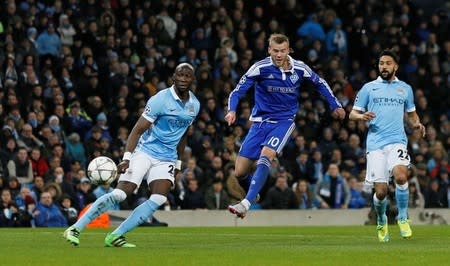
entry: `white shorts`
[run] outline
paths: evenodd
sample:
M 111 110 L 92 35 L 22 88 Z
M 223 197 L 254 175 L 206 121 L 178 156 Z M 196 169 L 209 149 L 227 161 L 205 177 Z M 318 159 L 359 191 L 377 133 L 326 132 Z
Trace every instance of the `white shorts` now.
M 126 181 L 134 183 L 139 187 L 141 183 L 145 178 L 148 184 L 155 180 L 163 179 L 166 180 L 170 180 L 174 185 L 175 162 L 166 161 L 162 161 L 154 158 L 142 152 L 138 151 L 132 154 L 130 159 L 130 163 L 129 167 L 126 172 L 120 175 L 119 181 Z
M 395 166 L 399 165 L 410 166 L 410 158 L 406 146 L 403 144 L 390 144 L 380 149 L 376 150 L 367 153 L 367 164 L 366 179 L 366 183 L 372 184 L 376 182 L 379 183 L 389 183 L 389 180 L 392 175 L 392 170 Z

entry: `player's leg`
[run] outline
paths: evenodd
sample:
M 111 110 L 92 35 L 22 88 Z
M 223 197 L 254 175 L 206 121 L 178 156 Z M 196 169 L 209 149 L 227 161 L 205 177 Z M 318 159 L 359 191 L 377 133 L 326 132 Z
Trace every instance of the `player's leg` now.
M 117 203 L 121 202 L 126 199 L 128 193 L 128 196 L 132 191 L 137 188 L 136 184 L 125 181 L 121 181 L 117 188 L 111 192 L 104 195 L 97 199 L 87 211 L 80 217 L 78 221 L 67 229 L 65 231 L 63 235 L 71 244 L 75 245 L 79 245 L 79 237 L 80 233 L 85 227 L 88 224 L 96 218 L 103 213 L 108 210 Z
M 174 182 L 174 163 L 157 161 L 158 162 L 153 162 L 153 168 L 149 170 L 149 175 L 147 179 L 149 182 L 149 190 L 151 191 L 151 195 L 149 199 L 136 207 L 128 218 L 120 224 L 118 228 L 117 228 L 105 238 L 105 246 L 112 247 L 112 246 L 119 247 L 135 247 L 135 245 L 127 242 L 123 234 L 125 234 L 146 221 L 150 217 L 151 217 L 156 210 L 167 201 L 167 196 Z
M 409 157 L 405 145 L 401 144 L 395 144 L 392 148 L 388 161 L 391 166 L 392 172 L 393 177 L 394 175 L 395 187 L 395 195 L 398 212 L 397 222 L 399 226 L 400 230 L 400 235 L 405 238 L 410 238 L 412 235 L 412 231 L 409 224 L 408 217 L 409 187 L 408 189 L 408 167 L 410 163 Z
M 75 224 L 69 227 L 63 234 L 64 238 L 72 244 L 77 246 L 79 243 L 79 237 L 80 233 L 85 227 L 89 223 L 107 210 L 111 209 L 114 205 L 123 201 L 133 192 L 142 181 L 142 179 L 148 170 L 149 169 L 141 165 L 151 165 L 147 155 L 140 153 L 133 153 L 128 171 L 121 175 L 117 186 L 113 191 L 102 196 L 95 201 L 92 205 Z
M 249 188 L 252 177 L 252 175 L 250 174 L 254 161 L 245 157 L 238 155 L 236 159 L 235 166 L 235 175 L 240 185 L 244 190 L 247 194 Z
M 249 209 L 253 201 L 257 198 L 258 194 L 264 185 L 268 177 L 272 161 L 283 148 L 296 125 L 290 121 L 283 121 L 275 124 L 265 122 L 265 123 L 254 124 L 252 128 L 254 128 L 256 133 L 254 133 L 250 141 L 253 153 L 249 153 L 249 150 L 241 150 L 241 154 L 247 153 L 247 157 L 253 158 L 256 148 L 263 146 L 256 165 L 256 170 L 252 178 L 249 189 L 245 198 L 239 203 L 229 207 L 229 211 L 241 218 L 245 217 L 245 214 Z
M 261 143 L 263 139 L 259 132 L 258 128 L 255 123 L 250 129 L 242 144 L 235 162 L 235 175 L 240 185 L 244 190 L 247 194 L 252 178 L 252 176 L 250 173 L 252 170 L 254 163 L 258 158 L 261 151 Z
M 374 188 L 375 192 L 373 196 L 373 206 L 377 216 L 377 230 L 378 238 L 380 242 L 386 242 L 390 239 L 388 231 L 388 224 L 386 212 L 387 204 L 388 180 L 389 174 L 386 165 L 386 157 L 382 150 L 376 150 L 368 153 L 367 156 L 367 165 L 366 182 L 369 183 L 374 184 Z
M 262 142 L 263 147 L 260 155 L 256 165 L 256 170 L 254 174 L 250 185 L 249 190 L 245 198 L 250 203 L 255 199 L 260 191 L 264 185 L 269 175 L 272 160 L 275 159 L 277 154 L 281 152 L 290 136 L 295 128 L 295 124 L 290 121 L 281 121 L 275 124 L 270 123 L 266 123 L 262 126 L 265 137 L 264 142 Z

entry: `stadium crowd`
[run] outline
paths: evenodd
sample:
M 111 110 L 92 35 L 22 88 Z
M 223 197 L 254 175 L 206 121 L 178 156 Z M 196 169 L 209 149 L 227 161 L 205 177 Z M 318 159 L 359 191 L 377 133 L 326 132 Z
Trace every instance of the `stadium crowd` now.
M 364 83 L 377 77 L 376 62 L 379 53 L 386 48 L 393 48 L 401 57 L 399 77 L 413 86 L 417 111 L 427 129 L 426 139 L 420 139 L 418 131 L 409 130 L 409 150 L 411 158 L 410 207 L 449 208 L 450 92 L 450 6 L 440 6 L 428 11 L 405 0 L 389 1 L 322 0 L 308 1 L 282 0 L 248 1 L 196 0 L 192 1 L 66 0 L 7 0 L 0 5 L 0 64 L 0 176 L 1 203 L 0 226 L 62 226 L 73 223 L 84 207 L 113 188 L 106 186 L 94 186 L 86 176 L 86 166 L 93 157 L 103 155 L 120 162 L 128 134 L 145 106 L 146 101 L 160 90 L 172 85 L 171 77 L 177 63 L 187 62 L 195 67 L 197 79 L 194 90 L 202 105 L 199 116 L 189 130 L 188 146 L 183 155 L 183 170 L 177 175 L 174 189 L 164 209 L 224 209 L 245 195 L 233 174 L 234 160 L 250 125 L 249 119 L 252 96 L 240 102 L 237 125 L 229 128 L 224 121 L 229 93 L 252 63 L 267 56 L 267 39 L 271 33 L 282 32 L 290 38 L 293 57 L 304 61 L 325 79 L 349 114 L 356 94 Z M 301 106 L 296 119 L 297 127 L 280 157 L 273 161 L 269 181 L 261 194 L 260 209 L 357 208 L 370 206 L 371 193 L 364 191 L 366 125 L 361 122 L 333 120 L 326 112 L 326 105 L 312 87 L 306 85 L 301 93 Z M 134 195 L 116 209 L 132 209 L 149 196 L 145 186 Z M 323 193 L 331 190 L 332 197 Z

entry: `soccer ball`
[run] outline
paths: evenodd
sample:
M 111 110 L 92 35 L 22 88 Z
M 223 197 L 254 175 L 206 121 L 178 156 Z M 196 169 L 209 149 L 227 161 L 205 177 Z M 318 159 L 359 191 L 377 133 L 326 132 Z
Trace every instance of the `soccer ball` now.
M 100 156 L 95 158 L 90 162 L 88 166 L 87 173 L 92 182 L 99 185 L 107 184 L 111 184 L 115 180 L 117 176 L 117 167 L 114 161 L 108 157 L 104 156 Z

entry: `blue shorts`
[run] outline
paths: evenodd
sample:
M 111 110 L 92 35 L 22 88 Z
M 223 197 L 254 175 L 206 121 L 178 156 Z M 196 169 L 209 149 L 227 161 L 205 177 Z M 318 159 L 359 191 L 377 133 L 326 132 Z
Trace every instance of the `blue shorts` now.
M 278 153 L 280 153 L 289 139 L 291 134 L 295 128 L 295 124 L 294 121 L 288 120 L 278 121 L 276 123 L 268 122 L 254 122 L 249 131 L 244 141 L 241 146 L 239 153 L 240 156 L 245 157 L 252 160 L 257 160 L 260 156 L 261 151 L 264 146 L 266 146 L 274 150 Z

